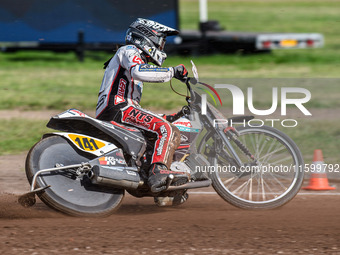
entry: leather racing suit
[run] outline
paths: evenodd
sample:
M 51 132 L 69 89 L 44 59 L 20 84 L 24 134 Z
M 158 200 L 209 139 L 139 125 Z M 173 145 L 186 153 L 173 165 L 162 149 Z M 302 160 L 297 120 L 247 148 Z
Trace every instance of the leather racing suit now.
M 147 64 L 145 59 L 138 48 L 133 45 L 127 45 L 121 47 L 107 65 L 99 92 L 96 110 L 96 118 L 102 120 L 111 121 L 113 120 L 120 123 L 132 125 L 140 129 L 143 129 L 155 133 L 157 137 L 152 155 L 151 164 L 164 164 L 169 169 L 175 149 L 177 148 L 180 142 L 180 134 L 179 129 L 159 115 L 153 113 L 142 108 L 139 104 L 141 99 L 143 88 L 143 82 L 149 82 L 158 83 L 170 81 L 174 76 L 174 69 L 171 67 L 158 67 Z

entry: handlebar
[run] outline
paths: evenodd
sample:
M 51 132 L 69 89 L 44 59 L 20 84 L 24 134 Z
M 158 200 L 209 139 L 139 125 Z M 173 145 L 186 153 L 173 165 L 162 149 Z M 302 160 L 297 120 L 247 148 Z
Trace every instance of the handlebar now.
M 195 101 L 196 99 L 195 93 L 192 88 L 190 84 L 195 85 L 198 83 L 199 83 L 199 79 L 197 69 L 193 61 L 191 59 L 192 68 L 192 72 L 194 77 L 184 77 L 181 81 L 185 83 L 190 94 L 190 95 L 186 97 L 186 100 L 190 106 L 190 103 Z
M 191 86 L 192 85 L 190 84 L 195 85 L 197 84 L 197 80 L 193 77 L 186 77 L 184 82 L 185 82 L 186 85 L 189 91 L 190 95 L 191 96 L 187 99 L 188 103 L 195 101 L 196 97 L 195 99 L 195 94 Z M 188 101 L 189 100 L 191 101 Z

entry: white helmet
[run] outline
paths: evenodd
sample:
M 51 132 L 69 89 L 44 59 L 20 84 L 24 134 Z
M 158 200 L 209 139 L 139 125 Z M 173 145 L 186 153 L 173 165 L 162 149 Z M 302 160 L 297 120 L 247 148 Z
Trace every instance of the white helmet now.
M 127 44 L 132 44 L 134 45 L 145 53 L 147 60 L 152 62 L 159 66 L 162 65 L 167 56 L 165 52 L 163 51 L 167 36 L 176 35 L 180 32 L 177 30 L 161 24 L 157 22 L 142 18 L 138 18 L 137 20 L 130 25 L 127 31 L 125 40 Z

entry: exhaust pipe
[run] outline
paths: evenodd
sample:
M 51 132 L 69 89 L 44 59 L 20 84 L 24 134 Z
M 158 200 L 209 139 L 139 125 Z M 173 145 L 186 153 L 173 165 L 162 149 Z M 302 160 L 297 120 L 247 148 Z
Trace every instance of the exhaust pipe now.
M 136 190 L 139 186 L 143 185 L 143 181 L 142 181 L 136 168 L 131 167 L 117 166 L 113 167 L 109 167 L 94 165 L 87 175 L 93 184 L 106 186 L 118 188 L 131 189 Z

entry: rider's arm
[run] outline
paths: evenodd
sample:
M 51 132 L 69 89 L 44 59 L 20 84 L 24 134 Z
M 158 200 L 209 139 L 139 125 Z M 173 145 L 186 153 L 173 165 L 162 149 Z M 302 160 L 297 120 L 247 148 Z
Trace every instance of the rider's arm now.
M 174 69 L 171 67 L 159 67 L 147 64 L 142 60 L 141 56 L 138 51 L 138 49 L 134 46 L 130 45 L 124 47 L 120 53 L 121 65 L 130 72 L 131 76 L 134 80 L 138 80 L 144 82 L 166 82 L 170 80 L 174 77 Z
M 159 67 L 147 64 L 139 64 L 141 65 L 136 65 L 132 70 L 131 74 L 134 79 L 146 82 L 166 82 L 173 78 L 173 77 L 180 80 L 184 82 L 187 77 L 188 73 L 184 65 L 182 64 L 175 67 Z
M 172 79 L 174 75 L 174 71 L 172 67 L 158 67 L 153 65 L 145 64 L 139 64 L 134 66 L 131 70 L 131 75 L 134 79 L 139 80 L 145 82 L 156 82 L 154 83 L 162 82 L 166 82 Z

